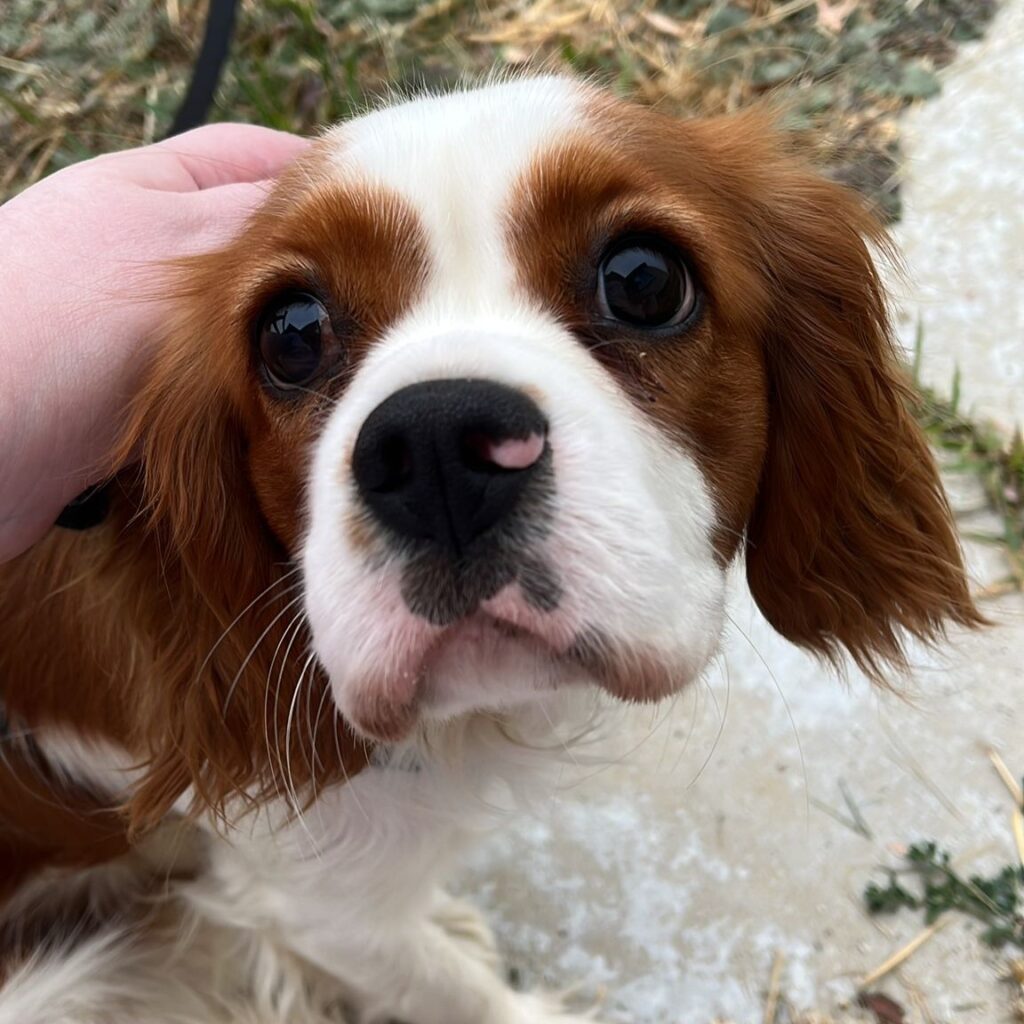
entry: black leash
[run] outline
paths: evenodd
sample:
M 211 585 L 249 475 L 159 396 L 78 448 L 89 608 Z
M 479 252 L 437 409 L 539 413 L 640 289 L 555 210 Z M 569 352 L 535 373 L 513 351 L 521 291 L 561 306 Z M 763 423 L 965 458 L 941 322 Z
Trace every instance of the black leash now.
M 214 98 L 224 64 L 227 58 L 233 33 L 237 9 L 237 0 L 211 0 L 207 16 L 202 43 L 185 97 L 165 137 L 169 138 L 199 126 L 205 122 Z
M 229 52 L 237 11 L 237 0 L 210 0 L 203 38 L 186 94 L 170 127 L 164 138 L 169 138 L 204 124 L 212 105 L 223 67 Z M 73 530 L 87 530 L 101 523 L 106 517 L 109 507 L 108 483 L 100 483 L 87 488 L 62 510 L 56 521 L 57 526 Z

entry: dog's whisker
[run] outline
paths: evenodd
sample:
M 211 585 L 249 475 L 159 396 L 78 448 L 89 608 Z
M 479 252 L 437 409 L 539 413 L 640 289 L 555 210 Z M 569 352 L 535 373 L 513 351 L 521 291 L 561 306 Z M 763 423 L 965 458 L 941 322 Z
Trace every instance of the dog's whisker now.
M 724 733 L 731 696 L 731 678 L 728 665 L 726 663 L 725 680 L 725 699 L 723 705 L 719 706 L 718 700 L 713 688 L 708 680 L 702 676 L 701 682 L 712 700 L 719 715 L 718 727 L 710 750 L 694 775 L 684 788 L 688 790 L 697 784 L 712 760 Z
M 269 734 L 267 738 L 268 746 L 268 754 L 272 759 L 276 756 L 278 767 L 282 768 L 280 750 L 280 738 L 278 728 L 279 714 L 278 703 L 284 684 L 284 676 L 291 654 L 292 647 L 306 625 L 305 611 L 300 608 L 283 632 L 268 669 L 266 694 L 274 693 L 274 713 L 275 731 L 273 752 L 269 746 Z M 287 637 L 288 642 L 278 670 L 276 682 L 272 686 L 271 681 L 278 650 Z M 302 673 L 300 672 L 295 684 L 297 689 L 301 685 Z M 265 708 L 269 697 L 265 695 Z M 289 736 L 286 731 L 286 743 Z
M 284 755 L 285 759 L 284 770 L 285 783 L 293 811 L 300 825 L 309 838 L 314 854 L 319 860 L 322 856 L 320 843 L 313 835 L 306 822 L 300 799 L 295 786 L 291 760 L 291 744 L 293 732 L 293 720 L 296 707 L 308 670 L 315 660 L 315 655 L 310 653 L 300 672 L 290 703 L 285 726 Z
M 806 820 L 810 822 L 810 788 L 805 756 L 798 728 L 789 702 L 776 675 L 762 653 L 726 608 L 725 615 L 731 627 L 736 630 L 755 655 L 762 666 L 768 674 L 781 700 L 794 737 L 800 761 L 805 801 L 805 812 Z
M 561 735 L 560 731 L 556 727 L 543 700 L 539 705 L 541 711 L 551 730 L 553 735 L 557 736 L 559 744 L 566 756 L 570 759 L 577 770 L 580 768 L 580 764 L 570 746 Z
M 303 600 L 304 595 L 300 594 L 291 600 L 278 612 L 253 643 L 232 680 L 227 693 L 221 711 L 226 711 L 228 706 L 242 675 L 261 644 L 277 623 L 290 609 Z
M 660 730 L 671 717 L 681 692 L 677 690 L 673 695 L 672 700 L 660 705 L 654 709 L 655 720 L 642 737 L 627 749 L 613 758 L 607 759 L 595 770 L 581 777 L 577 782 L 577 785 L 590 780 L 602 774 L 610 768 L 626 763 Z
M 280 697 L 283 684 L 283 675 L 279 674 L 275 682 L 271 685 L 272 665 L 268 669 L 267 684 L 264 688 L 263 699 L 263 736 L 270 779 L 273 785 L 275 798 L 279 800 L 283 799 L 279 783 L 279 771 L 281 767 L 280 738 Z M 301 610 L 294 615 L 288 627 L 302 621 Z M 273 719 L 273 743 L 271 739 L 271 719 Z
M 317 770 L 325 768 L 319 752 L 320 725 L 327 700 L 331 697 L 330 687 L 325 682 L 322 688 L 322 692 L 315 716 L 310 726 L 311 759 L 310 768 L 310 787 L 312 804 L 316 809 L 322 835 L 326 832 L 322 814 L 322 802 L 318 799 L 319 795 L 317 775 Z M 315 665 L 311 672 L 316 673 Z
M 673 776 L 678 770 L 683 758 L 688 750 L 696 729 L 699 718 L 700 697 L 701 691 L 699 686 L 694 689 L 691 701 L 691 712 L 689 726 L 680 746 L 678 753 L 672 767 Z
M 287 572 L 276 578 L 245 606 L 223 631 L 211 647 L 197 671 L 197 675 L 201 675 L 208 665 L 218 647 L 227 637 L 231 631 L 253 607 L 265 597 L 269 597 L 275 589 L 300 571 L 301 566 L 296 565 Z M 297 584 L 291 584 L 282 594 L 291 592 Z
M 275 665 L 282 646 L 287 640 L 287 645 L 281 658 L 276 685 L 279 690 L 283 684 L 283 675 L 288 663 L 293 645 L 307 623 L 304 609 L 300 608 L 294 615 L 282 632 L 268 667 L 267 674 L 267 687 L 270 687 Z
M 351 778 L 348 771 L 343 751 L 341 749 L 340 735 L 342 730 L 347 728 L 340 710 L 332 703 L 330 711 L 334 718 L 334 725 L 332 732 L 337 762 L 343 777 L 344 784 L 349 787 L 348 792 L 353 802 L 367 823 L 371 821 L 370 816 L 359 799 L 356 787 L 350 786 Z
M 322 688 L 321 696 L 317 706 L 316 715 L 311 719 L 307 714 L 307 722 L 311 745 L 311 762 L 313 770 L 314 794 L 316 790 L 315 783 L 315 771 L 317 767 L 324 768 L 324 764 L 318 748 L 318 743 L 320 724 L 326 702 L 331 697 L 330 686 L 325 682 Z M 307 712 L 310 707 L 307 703 Z

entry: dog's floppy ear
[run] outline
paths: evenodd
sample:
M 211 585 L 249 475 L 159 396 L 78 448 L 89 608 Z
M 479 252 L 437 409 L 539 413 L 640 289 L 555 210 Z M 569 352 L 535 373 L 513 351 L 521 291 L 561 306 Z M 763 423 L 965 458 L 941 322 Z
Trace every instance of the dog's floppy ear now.
M 885 249 L 883 230 L 850 191 L 823 179 L 777 148 L 763 152 L 760 171 L 770 183 L 757 202 L 756 236 L 762 273 L 769 279 L 772 303 L 765 339 L 769 392 L 769 437 L 767 454 L 755 507 L 748 526 L 747 575 L 755 599 L 772 625 L 791 641 L 835 660 L 844 648 L 874 679 L 880 679 L 885 662 L 904 665 L 903 640 L 907 634 L 928 640 L 938 638 L 948 620 L 972 626 L 982 622 L 969 594 L 955 529 L 928 443 L 908 410 L 909 388 L 894 349 L 884 294 L 868 244 Z
M 237 270 L 234 249 L 184 261 L 171 283 L 175 300 L 149 378 L 134 404 L 116 458 L 127 476 L 141 475 L 139 526 L 147 528 L 159 552 L 162 578 L 152 585 L 168 598 L 160 607 L 165 620 L 152 623 L 156 663 L 148 668 L 155 689 L 140 741 L 148 750 L 148 762 L 128 809 L 133 828 L 156 823 L 186 790 L 194 792 L 196 805 L 223 812 L 228 797 L 261 798 L 285 789 L 297 800 L 306 799 L 314 777 L 323 784 L 358 771 L 366 756 L 329 711 L 303 730 L 295 710 L 299 687 L 313 707 L 324 708 L 326 682 L 306 659 L 298 570 L 287 571 L 287 556 L 264 520 L 248 471 L 246 422 L 252 415 L 243 326 L 228 300 Z
M 161 580 L 153 582 L 176 606 L 156 633 L 154 692 L 142 742 L 148 750 L 148 763 L 128 808 L 133 829 L 155 824 L 190 786 L 207 804 L 216 806 L 234 786 L 245 787 L 258 773 L 251 728 L 263 735 L 242 678 L 229 704 L 225 697 L 235 672 L 247 667 L 242 646 L 253 639 L 245 628 L 255 619 L 230 625 L 247 603 L 273 580 L 273 559 L 244 479 L 244 441 L 234 403 L 223 388 L 224 374 L 215 364 L 229 328 L 223 315 L 210 315 L 217 306 L 196 292 L 217 271 L 213 259 L 203 256 L 173 269 L 169 284 L 174 296 L 149 376 L 133 404 L 117 456 L 142 503 L 134 526 L 146 530 L 159 551 Z

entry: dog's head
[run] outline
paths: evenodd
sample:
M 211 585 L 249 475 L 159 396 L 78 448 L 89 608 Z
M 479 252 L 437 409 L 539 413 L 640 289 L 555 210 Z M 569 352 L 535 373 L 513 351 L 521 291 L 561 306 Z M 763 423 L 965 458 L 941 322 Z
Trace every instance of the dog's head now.
M 166 522 L 190 574 L 226 624 L 275 579 L 275 562 L 297 565 L 292 602 L 308 619 L 310 652 L 344 718 L 364 737 L 397 740 L 420 719 L 509 706 L 568 684 L 593 683 L 626 700 L 657 700 L 698 677 L 720 638 L 727 565 L 742 553 L 757 604 L 782 635 L 831 658 L 845 650 L 873 674 L 900 657 L 903 636 L 934 637 L 946 619 L 975 622 L 954 532 L 928 447 L 908 412 L 869 243 L 881 243 L 879 228 L 853 196 L 804 167 L 758 113 L 681 123 L 563 78 L 537 78 L 400 104 L 348 122 L 325 134 L 281 179 L 243 235 L 221 252 L 189 262 L 165 349 L 134 416 L 155 516 Z M 285 616 L 269 633 L 276 655 L 290 647 Z M 224 698 L 237 664 L 211 690 Z M 242 687 L 267 688 L 256 672 Z

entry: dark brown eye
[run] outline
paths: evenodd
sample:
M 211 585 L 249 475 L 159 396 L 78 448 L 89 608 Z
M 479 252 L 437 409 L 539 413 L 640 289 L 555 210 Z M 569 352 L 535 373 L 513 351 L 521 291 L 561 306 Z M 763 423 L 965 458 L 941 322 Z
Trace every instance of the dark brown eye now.
M 306 386 L 315 378 L 323 366 L 326 351 L 334 342 L 333 332 L 328 314 L 322 303 L 313 296 L 303 293 L 291 293 L 274 299 L 265 310 L 260 322 L 258 339 L 259 353 L 268 381 L 279 390 L 290 390 Z
M 682 258 L 667 244 L 655 238 L 627 238 L 614 243 L 606 252 L 598 268 L 597 301 L 602 315 L 632 326 L 651 329 L 682 324 L 696 307 L 696 291 L 690 274 Z

